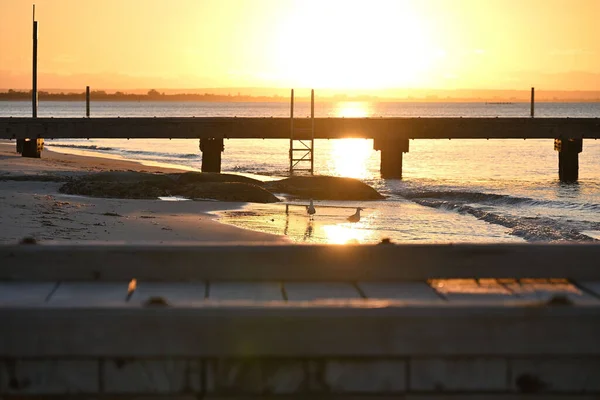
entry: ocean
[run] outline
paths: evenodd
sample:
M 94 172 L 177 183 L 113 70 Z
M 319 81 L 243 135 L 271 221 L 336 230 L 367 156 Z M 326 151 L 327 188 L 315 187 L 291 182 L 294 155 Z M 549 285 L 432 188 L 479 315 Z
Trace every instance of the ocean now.
M 312 221 L 306 216 L 305 202 L 284 199 L 282 203 L 270 205 L 247 204 L 243 209 L 217 213 L 222 222 L 250 229 L 284 235 L 298 243 L 375 243 L 387 238 L 399 243 L 530 242 L 592 241 L 600 237 L 600 142 L 585 139 L 580 159 L 580 181 L 576 184 L 563 184 L 558 181 L 558 160 L 551 140 L 410 140 L 410 153 L 405 154 L 403 180 L 382 180 L 379 175 L 379 153 L 373 150 L 372 139 L 315 140 L 315 174 L 356 177 L 371 185 L 387 197 L 384 201 L 366 202 L 315 202 L 317 213 Z M 426 103 L 345 101 L 321 103 L 316 98 L 315 115 L 320 117 L 529 117 L 529 103 L 494 104 L 478 103 Z M 45 145 L 54 151 L 112 157 L 200 169 L 201 158 L 197 140 L 126 140 L 92 139 L 88 140 L 47 140 Z M 284 102 L 244 103 L 157 102 L 91 102 L 91 117 L 192 116 L 289 117 L 289 104 Z M 262 179 L 273 179 L 287 175 L 289 140 L 226 140 L 222 166 L 223 172 L 241 173 Z M 600 103 L 537 103 L 535 117 L 600 117 Z M 84 117 L 86 104 L 75 102 L 39 102 L 39 117 Z M 31 116 L 30 102 L 0 102 L 0 116 Z M 296 105 L 295 114 L 299 119 L 309 117 L 309 104 L 301 102 Z M 360 223 L 350 223 L 345 220 L 358 207 L 364 207 Z

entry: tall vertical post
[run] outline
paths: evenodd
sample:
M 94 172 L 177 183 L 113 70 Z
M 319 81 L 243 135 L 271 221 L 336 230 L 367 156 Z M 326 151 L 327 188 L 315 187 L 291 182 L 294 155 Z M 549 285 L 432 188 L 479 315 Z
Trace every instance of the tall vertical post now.
M 37 21 L 35 21 L 35 5 L 33 5 L 33 32 L 32 67 L 32 117 L 35 118 L 37 117 Z M 16 140 L 16 149 L 17 153 L 23 154 L 25 143 L 25 138 L 21 138 Z
M 311 163 L 310 172 L 312 176 L 314 173 L 314 89 L 311 89 L 311 151 Z
M 290 112 L 290 136 L 289 159 L 289 168 L 290 176 L 293 172 L 293 148 L 294 126 L 294 89 L 291 89 Z
M 535 89 L 533 86 L 531 89 L 530 112 L 531 119 L 532 117 L 533 119 L 535 112 Z
M 37 82 L 37 58 L 38 36 L 38 23 L 35 19 L 35 5 L 33 5 L 33 36 L 32 67 L 32 118 L 37 118 L 38 99 Z M 17 152 L 21 151 L 22 157 L 40 158 L 43 147 L 43 139 L 39 138 L 32 139 L 32 138 L 17 139 Z
M 90 87 L 88 86 L 86 86 L 86 117 L 90 118 Z
M 38 100 L 37 83 L 37 58 L 38 36 L 38 23 L 35 19 L 35 3 L 33 6 L 33 45 L 32 68 L 32 117 L 35 118 L 37 117 Z

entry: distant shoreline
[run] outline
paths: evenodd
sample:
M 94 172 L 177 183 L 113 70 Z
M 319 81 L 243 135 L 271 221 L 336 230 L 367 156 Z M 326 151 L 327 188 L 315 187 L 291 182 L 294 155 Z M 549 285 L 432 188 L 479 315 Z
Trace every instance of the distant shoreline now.
M 437 95 L 425 92 L 398 96 L 379 96 L 363 94 L 350 95 L 338 94 L 318 95 L 318 102 L 355 102 L 403 103 L 476 103 L 498 104 L 519 103 L 529 103 L 530 99 L 528 92 L 509 93 L 489 93 L 467 92 L 445 93 Z M 103 90 L 95 90 L 90 92 L 90 100 L 94 102 L 104 101 L 143 102 L 194 102 L 217 103 L 265 102 L 288 103 L 290 97 L 277 94 L 269 95 L 253 95 L 237 93 L 238 94 L 208 92 L 200 93 L 179 93 L 167 90 L 162 92 L 152 89 L 145 93 L 128 93 L 120 91 L 110 92 Z M 536 102 L 543 103 L 600 103 L 600 92 L 566 92 L 546 91 L 536 94 Z M 85 92 L 46 90 L 39 90 L 38 95 L 38 101 L 67 101 L 84 102 L 86 98 Z M 31 91 L 9 89 L 8 91 L 0 91 L 0 101 L 31 101 Z M 310 97 L 302 96 L 296 96 L 296 101 L 305 102 L 310 101 Z
M 173 98 L 170 96 L 164 96 L 164 98 L 134 98 L 108 97 L 96 98 L 92 96 L 90 102 L 141 102 L 145 103 L 158 102 L 218 103 L 289 103 L 289 99 L 281 98 L 241 98 L 233 96 L 231 98 L 219 99 L 207 99 Z M 529 104 L 529 100 L 522 100 L 500 101 L 481 99 L 458 98 L 442 99 L 421 99 L 417 98 L 411 99 L 365 98 L 324 98 L 318 101 L 322 103 L 353 102 L 399 103 L 477 103 L 491 105 L 502 105 Z M 536 103 L 600 103 L 600 99 L 536 99 Z M 85 102 L 85 97 L 39 96 L 37 101 L 52 102 Z M 29 93 L 27 98 L 15 98 L 3 97 L 0 92 L 0 103 L 5 102 L 32 102 Z M 309 102 L 309 98 L 296 98 L 296 102 Z

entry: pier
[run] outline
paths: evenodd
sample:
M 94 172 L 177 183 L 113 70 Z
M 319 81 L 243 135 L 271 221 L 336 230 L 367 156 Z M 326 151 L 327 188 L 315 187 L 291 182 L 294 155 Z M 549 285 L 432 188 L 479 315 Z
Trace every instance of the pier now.
M 600 271 L 597 267 L 600 245 L 392 245 L 334 246 L 166 245 L 156 246 L 0 245 L 0 395 L 22 398 L 45 396 L 170 396 L 260 398 L 453 398 L 517 399 L 524 395 L 536 398 L 594 398 L 600 394 Z
M 294 139 L 327 139 L 360 138 L 374 139 L 374 149 L 381 151 L 381 173 L 383 178 L 402 178 L 402 155 L 409 151 L 409 139 L 554 139 L 559 161 L 560 181 L 573 182 L 578 179 L 578 154 L 583 150 L 583 139 L 600 139 L 600 118 L 433 118 L 313 118 L 294 118 Z M 86 138 L 135 139 L 179 138 L 200 139 L 203 161 L 202 170 L 209 172 L 220 172 L 221 152 L 226 151 L 223 139 L 290 139 L 290 118 L 185 117 L 181 118 L 7 118 L 0 118 L 0 138 L 22 140 L 23 156 L 40 157 L 44 139 Z

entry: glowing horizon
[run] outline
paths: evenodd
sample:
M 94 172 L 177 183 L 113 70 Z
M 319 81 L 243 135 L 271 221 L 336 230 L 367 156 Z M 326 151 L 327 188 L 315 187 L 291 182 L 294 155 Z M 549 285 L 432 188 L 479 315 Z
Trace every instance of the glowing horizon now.
M 241 87 L 307 87 L 346 90 L 387 90 L 391 88 L 482 89 L 524 89 L 530 86 L 540 86 L 550 90 L 600 90 L 600 53 L 598 49 L 600 0 L 487 0 L 381 0 L 369 2 L 346 0 L 252 0 L 180 0 L 174 3 L 163 0 L 88 0 L 36 0 L 36 18 L 39 22 L 39 88 L 71 88 L 89 86 L 112 89 Z M 27 89 L 31 84 L 31 2 L 24 0 L 0 0 L 0 88 Z

